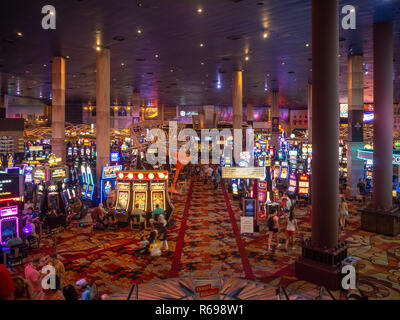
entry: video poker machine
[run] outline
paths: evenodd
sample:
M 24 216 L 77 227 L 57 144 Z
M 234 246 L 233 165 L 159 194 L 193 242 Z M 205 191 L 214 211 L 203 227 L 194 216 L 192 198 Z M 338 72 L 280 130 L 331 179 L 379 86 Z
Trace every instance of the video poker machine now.
M 117 191 L 117 202 L 115 210 L 121 215 L 127 215 L 128 217 L 138 204 L 140 209 L 144 210 L 147 214 L 153 212 L 157 205 L 165 211 L 166 220 L 170 217 L 173 207 L 170 201 L 168 190 L 168 172 L 164 171 L 134 171 L 132 172 L 122 171 L 117 173 L 117 183 L 116 187 Z
M 19 206 L 11 206 L 9 207 L 0 207 L 0 244 L 4 247 L 7 243 L 7 241 L 13 238 L 21 238 L 22 234 L 22 213 L 20 209 L 19 211 Z

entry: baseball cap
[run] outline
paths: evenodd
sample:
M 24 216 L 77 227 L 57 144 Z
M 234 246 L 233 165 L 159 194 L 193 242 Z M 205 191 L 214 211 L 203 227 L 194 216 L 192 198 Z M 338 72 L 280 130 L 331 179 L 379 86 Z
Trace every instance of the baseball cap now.
M 85 279 L 81 279 L 77 281 L 76 284 L 78 286 L 82 287 L 86 287 L 87 285 L 87 281 Z

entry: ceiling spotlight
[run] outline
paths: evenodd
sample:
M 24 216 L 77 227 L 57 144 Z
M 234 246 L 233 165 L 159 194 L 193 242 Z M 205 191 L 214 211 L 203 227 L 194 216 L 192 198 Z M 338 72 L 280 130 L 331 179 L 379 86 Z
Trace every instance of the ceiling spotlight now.
M 170 71 L 171 73 L 175 71 L 173 70 L 172 68 Z
M 43 67 L 47 67 L 47 65 L 45 64 L 43 64 Z
M 249 61 L 250 57 L 249 59 L 249 56 L 246 56 L 245 59 L 245 61 Z
M 142 30 L 140 29 L 138 29 L 137 32 L 138 34 L 142 34 Z
M 305 46 L 308 47 L 310 46 L 309 43 L 306 43 Z
M 203 12 L 202 8 L 198 8 L 197 12 L 200 14 Z
M 22 37 L 24 35 L 20 32 L 17 32 L 17 36 Z
M 121 66 L 125 66 L 125 62 L 124 64 L 122 61 Z
M 204 47 L 204 44 L 202 43 L 200 43 L 200 47 Z
M 155 54 L 155 58 L 159 58 L 159 55 L 157 54 Z
M 71 58 L 69 57 L 71 56 L 66 56 L 67 59 Z
M 201 62 L 201 65 L 204 65 L 204 62 Z
M 268 38 L 268 33 L 266 32 L 263 33 L 263 37 L 264 39 Z
M 96 46 L 96 50 L 99 51 L 101 51 L 101 47 L 100 46 Z

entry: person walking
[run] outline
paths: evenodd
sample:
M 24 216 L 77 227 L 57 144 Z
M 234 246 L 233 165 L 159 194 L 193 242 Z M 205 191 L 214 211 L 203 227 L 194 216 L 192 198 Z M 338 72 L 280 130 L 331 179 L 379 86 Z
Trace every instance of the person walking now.
M 285 233 L 286 235 L 285 250 L 287 250 L 289 244 L 294 250 L 294 239 L 296 232 L 298 229 L 297 221 L 295 218 L 294 210 L 290 210 L 289 216 L 286 219 L 286 228 Z
M 346 225 L 346 218 L 348 215 L 349 214 L 348 209 L 348 205 L 344 196 L 343 196 L 339 204 L 339 222 L 341 230 L 345 230 L 344 229 Z
M 280 246 L 278 237 L 279 229 L 279 219 L 276 210 L 274 210 L 270 212 L 267 222 L 268 228 L 267 234 L 268 240 L 268 251 L 271 251 L 271 246 L 272 238 L 275 237 L 275 240 L 277 244 L 277 248 L 281 247 Z

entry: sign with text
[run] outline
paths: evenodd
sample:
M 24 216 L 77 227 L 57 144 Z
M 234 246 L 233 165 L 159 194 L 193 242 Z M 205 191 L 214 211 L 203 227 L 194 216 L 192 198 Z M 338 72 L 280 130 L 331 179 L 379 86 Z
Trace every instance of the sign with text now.
M 105 179 L 116 178 L 116 173 L 123 170 L 122 166 L 110 166 L 108 167 L 104 167 L 103 170 L 103 174 L 102 178 Z
M 220 294 L 221 286 L 219 277 L 214 279 L 195 279 L 194 284 L 195 300 L 219 300 L 220 298 Z
M 253 234 L 254 232 L 254 218 L 252 217 L 246 216 L 242 216 L 241 219 L 240 223 L 241 229 L 241 234 Z
M 222 178 L 225 179 L 264 179 L 266 175 L 265 171 L 265 167 L 223 167 L 222 170 Z
M 64 179 L 68 177 L 68 168 L 66 167 L 61 167 L 57 168 L 51 169 L 50 175 L 50 179 L 53 180 L 60 179 Z

